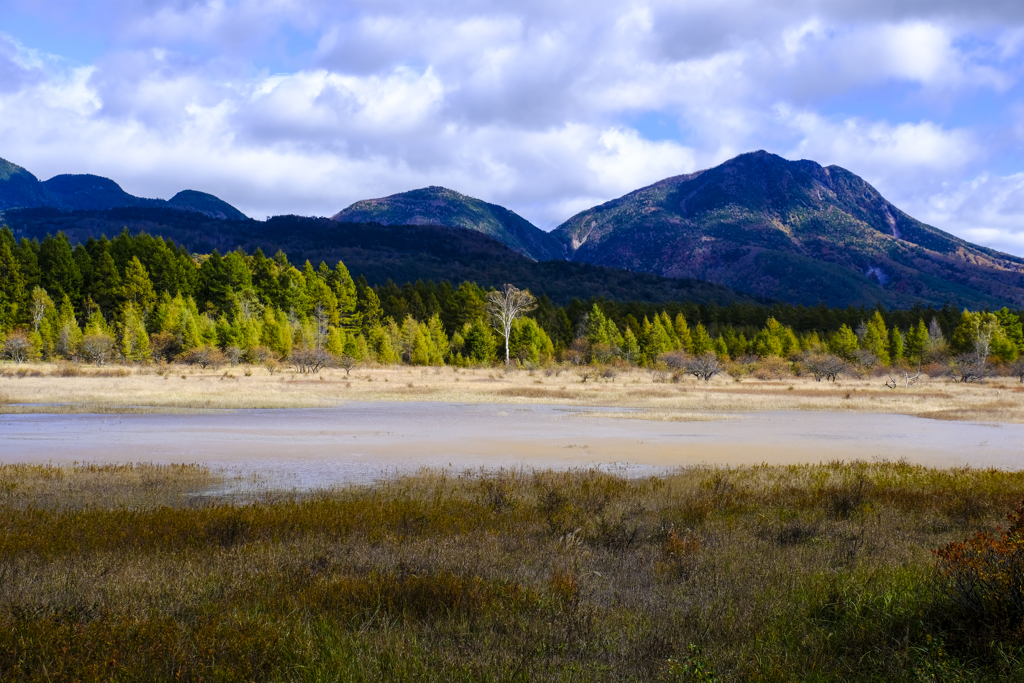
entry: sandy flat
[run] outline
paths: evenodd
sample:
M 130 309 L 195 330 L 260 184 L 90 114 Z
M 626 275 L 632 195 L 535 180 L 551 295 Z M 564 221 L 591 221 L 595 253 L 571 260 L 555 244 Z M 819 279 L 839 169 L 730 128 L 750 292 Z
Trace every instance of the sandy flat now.
M 460 470 L 498 467 L 563 468 L 603 465 L 638 474 L 689 465 L 784 464 L 859 459 L 901 459 L 939 467 L 968 466 L 1013 469 L 1024 467 L 1024 424 L 950 422 L 887 414 L 810 412 L 766 412 L 728 415 L 717 421 L 671 422 L 601 417 L 594 409 L 548 405 L 460 404 L 427 402 L 352 402 L 331 409 L 239 410 L 199 414 L 77 415 L 8 415 L 0 417 L 0 462 L 195 462 L 260 474 L 279 484 L 307 487 L 368 480 L 430 466 Z

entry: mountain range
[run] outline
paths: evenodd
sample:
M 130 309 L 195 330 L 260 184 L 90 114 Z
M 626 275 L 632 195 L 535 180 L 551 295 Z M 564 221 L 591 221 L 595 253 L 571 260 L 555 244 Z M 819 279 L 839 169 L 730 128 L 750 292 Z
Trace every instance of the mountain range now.
M 113 180 L 89 174 L 64 174 L 42 181 L 26 169 L 0 158 L 0 211 L 11 209 L 47 207 L 70 211 L 102 210 L 125 207 L 161 207 L 201 213 L 214 218 L 243 220 L 247 217 L 236 208 L 213 195 L 193 190 L 184 190 L 168 200 L 140 198 L 127 193 Z
M 280 246 L 294 258 L 339 257 L 378 277 L 451 279 L 480 277 L 481 284 L 517 274 L 538 283 L 539 275 L 528 276 L 525 261 L 602 265 L 583 279 L 593 287 L 598 277 L 613 278 L 620 286 L 601 290 L 612 296 L 639 293 L 624 285 L 626 273 L 648 274 L 641 291 L 676 297 L 689 290 L 705 300 L 735 300 L 739 291 L 761 300 L 808 304 L 903 307 L 952 303 L 969 308 L 1024 307 L 1024 259 L 965 241 L 919 221 L 894 206 L 862 178 L 838 166 L 825 167 L 808 160 L 793 161 L 762 151 L 738 156 L 714 168 L 666 179 L 579 213 L 548 233 L 508 209 L 437 186 L 356 202 L 328 219 L 280 217 L 263 222 L 250 220 L 220 198 L 185 190 L 168 201 L 134 198 L 110 180 L 93 176 L 58 176 L 42 183 L 25 169 L 0 160 L 0 209 L 18 234 L 38 237 L 59 229 L 78 239 L 116 232 L 123 226 L 171 237 L 193 251 Z M 445 275 L 446 260 L 438 245 L 461 256 Z M 549 272 L 568 278 L 582 273 L 565 264 Z M 578 292 L 582 284 L 561 283 L 560 293 Z M 696 294 L 695 283 L 703 281 L 719 286 Z
M 918 302 L 939 305 L 950 301 L 970 308 L 1024 306 L 1024 259 L 975 245 L 912 218 L 892 204 L 862 178 L 838 166 L 824 167 L 810 160 L 790 161 L 763 151 L 738 156 L 714 168 L 667 179 L 579 213 L 548 233 L 521 220 L 514 242 L 492 229 L 490 222 L 474 225 L 475 213 L 459 194 L 436 187 L 358 203 L 336 215 L 337 219 L 371 218 L 356 208 L 373 204 L 373 219 L 388 225 L 399 221 L 472 226 L 537 259 L 559 258 L 665 276 L 705 280 L 762 297 L 793 303 L 906 307 Z

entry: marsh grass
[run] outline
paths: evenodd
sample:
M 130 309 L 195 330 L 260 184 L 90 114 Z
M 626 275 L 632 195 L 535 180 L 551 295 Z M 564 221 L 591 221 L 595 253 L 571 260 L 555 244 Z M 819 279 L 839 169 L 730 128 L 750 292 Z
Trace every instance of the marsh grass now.
M 994 525 L 1020 502 L 1024 474 L 992 470 L 938 470 L 900 463 L 835 463 L 811 466 L 688 469 L 660 478 L 628 479 L 595 471 L 504 471 L 493 474 L 426 472 L 369 486 L 265 497 L 246 506 L 215 498 L 201 505 L 188 492 L 217 485 L 216 477 L 198 467 L 9 467 L 0 469 L 0 481 L 10 497 L 0 508 L 0 679 L 7 680 L 798 680 L 1004 680 L 1024 676 L 1019 639 L 976 641 L 950 626 L 944 592 L 935 589 L 934 549 Z
M 174 410 L 303 408 L 330 407 L 345 401 L 437 401 L 467 403 L 540 403 L 644 409 L 653 415 L 727 413 L 793 410 L 890 413 L 951 420 L 1024 422 L 1024 392 L 1015 378 L 996 378 L 979 385 L 955 385 L 945 378 L 925 378 L 909 389 L 886 390 L 883 378 L 845 379 L 834 384 L 803 377 L 772 379 L 717 377 L 706 383 L 686 376 L 674 383 L 668 373 L 633 368 L 617 370 L 613 380 L 600 379 L 600 369 L 586 371 L 601 381 L 580 382 L 576 371 L 563 368 L 503 370 L 395 366 L 356 367 L 347 376 L 343 369 L 326 369 L 315 375 L 284 374 L 253 366 L 238 374 L 180 366 L 103 367 L 0 364 L 0 392 L 8 396 L 8 405 L 0 405 L 0 412 L 80 412 L 68 405 L 95 406 L 97 412 L 125 410 Z

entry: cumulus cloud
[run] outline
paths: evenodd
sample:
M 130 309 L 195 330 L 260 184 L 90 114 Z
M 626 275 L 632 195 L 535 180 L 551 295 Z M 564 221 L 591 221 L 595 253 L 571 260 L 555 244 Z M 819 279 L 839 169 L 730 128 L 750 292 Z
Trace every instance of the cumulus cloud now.
M 68 26 L 107 48 L 87 64 L 41 53 L 15 36 L 0 36 L 0 154 L 44 177 L 63 172 L 91 172 L 112 177 L 135 194 L 166 197 L 185 187 L 213 192 L 255 217 L 279 213 L 330 214 L 357 200 L 438 183 L 507 206 L 548 229 L 578 211 L 660 179 L 720 163 L 733 155 L 758 148 L 844 167 L 863 176 L 901 206 L 963 236 L 1024 254 L 1015 224 L 1024 224 L 1019 167 L 1001 177 L 990 169 L 1023 144 L 1019 56 L 1024 50 L 1024 4 L 1007 0 L 889 0 L 794 0 L 782 4 L 748 0 L 638 0 L 633 3 L 466 0 L 426 3 L 409 0 L 199 0 L 99 0 L 85 13 L 71 0 L 11 1 L 18 11 Z M 656 136 L 637 122 L 653 117 L 663 122 Z

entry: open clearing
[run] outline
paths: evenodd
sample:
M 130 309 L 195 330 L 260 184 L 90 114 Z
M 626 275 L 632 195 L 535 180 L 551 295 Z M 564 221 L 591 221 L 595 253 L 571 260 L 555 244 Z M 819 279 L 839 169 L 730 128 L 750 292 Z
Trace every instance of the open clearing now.
M 272 375 L 262 367 L 238 366 L 214 371 L 182 366 L 82 368 L 80 376 L 56 376 L 56 365 L 0 365 L 0 413 L 111 413 L 189 411 L 212 409 L 324 408 L 346 401 L 434 401 L 452 403 L 550 404 L 644 409 L 641 417 L 659 420 L 693 420 L 709 413 L 746 413 L 770 411 L 811 411 L 885 413 L 954 420 L 1024 423 L 1024 385 L 1011 378 L 994 378 L 982 384 L 961 385 L 944 378 L 925 378 L 909 388 L 886 389 L 884 377 L 816 382 L 808 377 L 765 380 L 720 376 L 707 383 L 686 376 L 675 382 L 669 373 L 636 369 L 606 371 L 587 367 L 558 367 L 527 370 L 391 367 L 356 368 L 349 375 L 337 368 L 310 375 L 281 372 Z

